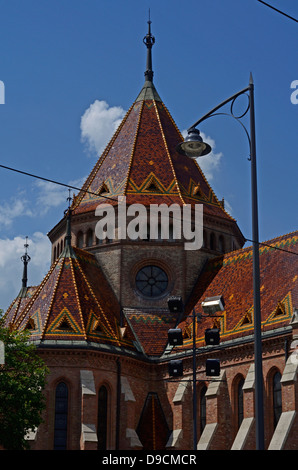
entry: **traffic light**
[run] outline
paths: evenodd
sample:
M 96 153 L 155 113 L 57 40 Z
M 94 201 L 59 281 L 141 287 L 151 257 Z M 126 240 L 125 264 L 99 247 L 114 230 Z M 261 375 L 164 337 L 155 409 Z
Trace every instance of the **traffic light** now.
M 182 360 L 171 360 L 169 363 L 169 375 L 175 377 L 183 376 L 183 364 Z
M 219 376 L 220 374 L 220 361 L 216 359 L 207 359 L 206 362 L 206 375 L 209 376 Z
M 209 328 L 205 330 L 205 341 L 206 345 L 218 345 L 220 342 L 220 329 L 216 328 Z
M 183 306 L 182 297 L 180 296 L 172 296 L 168 298 L 168 307 L 171 313 L 179 313 L 183 312 Z
M 183 343 L 182 330 L 179 328 L 175 329 L 169 329 L 168 332 L 168 336 L 169 344 L 173 346 L 183 345 Z

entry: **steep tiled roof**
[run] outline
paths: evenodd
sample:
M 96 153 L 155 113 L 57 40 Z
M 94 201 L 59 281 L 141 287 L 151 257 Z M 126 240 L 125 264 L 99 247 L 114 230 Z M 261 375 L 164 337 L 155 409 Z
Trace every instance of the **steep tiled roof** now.
M 217 198 L 196 161 L 192 160 L 176 151 L 176 146 L 183 138 L 168 110 L 157 93 L 152 82 L 150 86 L 144 88 L 125 116 L 122 122 L 88 177 L 80 192 L 74 201 L 73 208 L 74 215 L 95 210 L 99 203 L 109 203 L 113 200 L 117 200 L 117 196 L 126 195 L 128 203 L 140 203 L 147 205 L 153 203 L 204 204 L 204 213 L 220 217 L 235 223 L 234 219 L 226 212 Z
M 157 310 L 155 309 L 133 309 L 125 308 L 124 311 L 125 316 L 138 341 L 143 353 L 148 356 L 160 357 L 164 350 L 168 340 L 168 330 L 174 327 L 177 321 L 177 316 L 164 309 Z
M 130 349 L 135 351 L 134 343 L 135 339 L 128 325 L 121 326 L 120 313 L 120 306 L 113 292 L 93 255 L 77 248 L 65 250 L 58 259 L 54 262 L 49 271 L 39 286 L 33 292 L 31 298 L 27 297 L 22 306 L 17 298 L 5 315 L 5 322 L 20 330 L 29 329 L 31 334 L 31 338 L 35 340 L 64 340 L 87 341 L 95 343 L 112 345 Z
M 253 318 L 253 285 L 252 248 L 248 247 L 222 256 L 209 261 L 190 298 L 186 309 L 189 315 L 180 325 L 184 332 L 185 339 L 183 347 L 190 347 L 192 343 L 192 309 L 194 305 L 196 313 L 204 314 L 200 303 L 207 297 L 222 295 L 225 302 L 225 311 L 217 314 L 219 318 L 209 317 L 203 317 L 197 328 L 197 337 L 199 346 L 204 344 L 204 333 L 206 328 L 220 327 L 221 342 L 239 337 L 253 334 L 254 323 Z M 293 313 L 293 309 L 298 307 L 298 232 L 294 232 L 269 241 L 260 245 L 260 274 L 261 308 L 262 331 L 271 330 L 289 325 Z
M 8 308 L 5 315 L 6 323 L 7 325 L 12 324 L 13 324 L 15 320 L 18 316 L 23 310 L 26 306 L 32 297 L 37 288 L 37 287 L 33 286 L 29 286 L 31 287 L 22 288 L 19 294 L 16 299 L 14 299 L 10 306 Z

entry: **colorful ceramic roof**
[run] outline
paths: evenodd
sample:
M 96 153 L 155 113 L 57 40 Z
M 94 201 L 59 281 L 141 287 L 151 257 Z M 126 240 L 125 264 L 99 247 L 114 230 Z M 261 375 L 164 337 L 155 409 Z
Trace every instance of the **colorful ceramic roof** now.
M 125 308 L 124 311 L 125 317 L 138 342 L 141 347 L 142 351 L 145 355 L 159 357 L 162 355 L 168 340 L 168 331 L 170 328 L 174 328 L 177 321 L 177 316 L 171 313 L 166 309 L 133 309 Z
M 84 341 L 126 348 L 136 351 L 134 344 L 135 339 L 128 325 L 122 326 L 120 317 L 121 313 L 119 304 L 111 288 L 103 274 L 96 260 L 95 256 L 77 248 L 65 249 L 59 258 L 54 262 L 49 271 L 39 286 L 32 291 L 29 287 L 27 298 L 17 298 L 5 314 L 5 323 L 10 325 L 20 330 L 29 330 L 33 340 Z
M 197 339 L 198 346 L 204 345 L 204 335 L 206 328 L 220 327 L 221 342 L 253 334 L 254 323 L 253 308 L 253 283 L 252 248 L 248 247 L 222 256 L 209 261 L 204 272 L 201 276 L 188 302 L 186 309 L 190 314 L 179 326 L 184 330 L 184 347 L 192 347 L 192 309 L 194 305 L 196 313 L 204 314 L 201 304 L 206 297 L 222 295 L 225 303 L 225 311 L 217 314 L 219 318 L 209 317 L 203 317 L 197 328 Z M 284 327 L 290 324 L 294 309 L 298 307 L 298 231 L 274 239 L 260 245 L 260 284 L 262 332 Z
M 12 324 L 13 325 L 15 320 L 24 309 L 32 297 L 37 288 L 37 287 L 33 286 L 29 286 L 31 287 L 22 288 L 19 294 L 16 299 L 14 299 L 10 306 L 9 306 L 5 315 L 6 325 Z
M 234 222 L 218 200 L 196 161 L 178 153 L 175 148 L 183 139 L 167 108 L 161 100 L 152 82 L 145 82 L 143 89 L 127 113 L 119 127 L 94 167 L 73 204 L 73 213 L 77 214 L 95 210 L 99 203 L 112 203 L 119 196 L 127 196 L 127 204 L 140 203 L 147 205 L 152 203 L 181 204 L 204 204 L 204 213 Z

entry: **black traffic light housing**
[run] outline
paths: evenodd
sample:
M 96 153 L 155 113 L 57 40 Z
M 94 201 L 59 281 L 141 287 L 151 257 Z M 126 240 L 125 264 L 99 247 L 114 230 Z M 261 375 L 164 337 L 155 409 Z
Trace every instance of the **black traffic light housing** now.
M 178 377 L 183 376 L 183 364 L 182 360 L 171 360 L 169 363 L 169 375 L 174 377 Z
M 220 342 L 220 329 L 216 328 L 209 328 L 205 330 L 205 344 L 208 345 L 218 345 Z
M 183 304 L 182 297 L 180 296 L 172 296 L 168 298 L 168 307 L 171 313 L 179 313 L 183 312 Z
M 219 376 L 220 374 L 220 361 L 217 359 L 207 359 L 206 362 L 206 375 L 209 376 Z
M 175 329 L 169 329 L 168 332 L 168 336 L 169 344 L 173 346 L 183 345 L 183 341 L 182 330 L 179 328 Z

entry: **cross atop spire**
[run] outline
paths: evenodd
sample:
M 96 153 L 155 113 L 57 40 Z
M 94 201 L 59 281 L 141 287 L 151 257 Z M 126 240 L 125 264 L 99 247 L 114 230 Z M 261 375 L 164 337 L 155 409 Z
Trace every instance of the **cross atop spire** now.
M 148 31 L 147 35 L 143 38 L 143 41 L 147 48 L 147 58 L 145 76 L 146 81 L 148 81 L 152 82 L 153 80 L 152 59 L 152 46 L 153 46 L 155 42 L 155 38 L 151 33 L 151 23 L 152 23 L 150 19 L 150 8 L 149 10 Z

